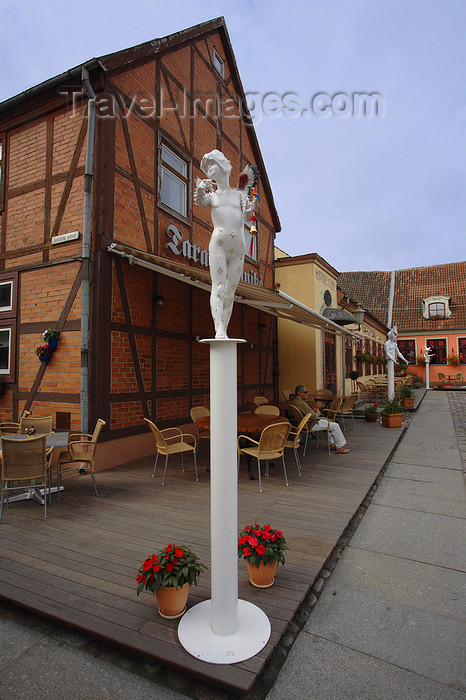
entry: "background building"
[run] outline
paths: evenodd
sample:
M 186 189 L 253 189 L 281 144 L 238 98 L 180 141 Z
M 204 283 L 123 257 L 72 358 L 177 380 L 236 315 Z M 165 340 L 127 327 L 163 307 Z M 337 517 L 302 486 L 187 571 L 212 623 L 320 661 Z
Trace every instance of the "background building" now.
M 311 393 L 322 387 L 343 396 L 353 392 L 357 387 L 348 375 L 353 369 L 369 377 L 386 371 L 383 361 L 363 365 L 357 361 L 357 353 L 364 350 L 381 357 L 387 329 L 374 315 L 365 313 L 363 324 L 358 325 L 351 312 L 357 308 L 357 303 L 349 296 L 343 295 L 338 288 L 339 272 L 316 253 L 291 257 L 276 247 L 275 272 L 280 291 L 288 294 L 319 313 L 321 322 L 313 328 L 283 319 L 278 320 L 279 383 L 281 390 L 288 389 L 293 390 L 298 383 L 305 383 Z
M 350 295 L 387 325 L 397 325 L 399 333 L 398 345 L 402 353 L 409 361 L 409 370 L 425 378 L 425 367 L 417 363 L 417 358 L 422 355 L 425 345 L 434 351 L 430 367 L 430 380 L 438 381 L 438 373 L 453 373 L 466 363 L 466 261 L 441 265 L 406 269 L 391 272 L 377 271 L 345 272 L 339 275 L 338 285 L 342 292 Z

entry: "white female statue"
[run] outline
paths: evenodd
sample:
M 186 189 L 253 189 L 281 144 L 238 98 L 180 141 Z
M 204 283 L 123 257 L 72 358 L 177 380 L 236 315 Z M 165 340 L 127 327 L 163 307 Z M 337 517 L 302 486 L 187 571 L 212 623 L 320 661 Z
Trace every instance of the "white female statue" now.
M 254 202 L 249 199 L 248 192 L 257 180 L 257 171 L 255 166 L 247 166 L 241 175 L 238 188 L 234 189 L 229 186 L 229 178 L 232 168 L 231 164 L 220 150 L 215 149 L 202 157 L 200 169 L 207 175 L 207 179 L 201 180 L 197 179 L 193 202 L 199 206 L 211 206 L 211 215 L 214 228 L 209 246 L 209 264 L 212 283 L 210 303 L 215 330 L 215 339 L 227 339 L 227 329 L 233 308 L 234 294 L 242 274 L 245 251 L 244 222 L 250 218 L 254 208 Z
M 395 396 L 394 385 L 394 365 L 397 361 L 398 356 L 407 366 L 408 362 L 401 353 L 398 348 L 396 340 L 398 333 L 396 324 L 387 334 L 387 340 L 384 344 L 384 349 L 387 360 L 388 397 L 389 402 Z
M 397 344 L 396 340 L 398 333 L 396 324 L 393 328 L 391 328 L 387 335 L 387 340 L 384 345 L 385 354 L 388 360 L 392 360 L 395 364 L 397 361 L 397 355 L 401 360 L 401 361 L 407 365 L 408 362 L 399 350 Z

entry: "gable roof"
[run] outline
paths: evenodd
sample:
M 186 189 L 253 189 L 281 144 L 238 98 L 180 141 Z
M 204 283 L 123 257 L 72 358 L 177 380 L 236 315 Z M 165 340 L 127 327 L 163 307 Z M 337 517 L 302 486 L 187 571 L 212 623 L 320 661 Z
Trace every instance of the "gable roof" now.
M 397 324 L 399 332 L 420 331 L 459 330 L 466 329 L 466 261 L 439 265 L 404 269 L 395 271 L 394 296 L 392 318 L 392 324 Z M 361 303 L 364 308 L 373 313 L 386 324 L 388 320 L 390 282 L 392 273 L 387 271 L 343 272 L 338 279 L 338 286 L 342 291 Z M 422 315 L 422 299 L 435 295 L 442 295 L 450 297 L 451 317 L 443 319 L 425 319 Z
M 387 271 L 362 271 L 360 272 L 349 272 L 341 273 L 338 278 L 337 283 L 338 288 L 346 295 L 356 302 L 359 302 L 364 309 L 374 315 L 386 325 L 388 318 L 388 311 L 391 273 Z
M 242 106 L 248 125 L 248 132 L 255 161 L 260 173 L 261 184 L 268 200 L 273 221 L 275 232 L 281 231 L 281 225 L 275 205 L 271 186 L 269 181 L 256 134 L 248 109 L 247 102 L 225 22 L 224 17 L 218 17 L 161 38 L 154 39 L 132 47 L 91 59 L 67 71 L 0 103 L 0 113 L 5 112 L 10 109 L 19 108 L 30 99 L 39 97 L 48 91 L 64 85 L 69 81 L 80 81 L 83 67 L 91 73 L 120 71 L 129 69 L 131 65 L 149 60 L 155 55 L 170 51 L 209 33 L 219 32 L 225 53 L 225 57 L 231 69 L 231 76 L 237 95 L 242 97 Z

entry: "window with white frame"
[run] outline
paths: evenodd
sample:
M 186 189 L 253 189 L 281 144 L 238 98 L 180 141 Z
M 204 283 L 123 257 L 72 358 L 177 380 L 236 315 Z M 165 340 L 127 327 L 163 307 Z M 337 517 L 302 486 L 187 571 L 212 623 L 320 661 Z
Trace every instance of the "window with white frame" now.
M 0 375 L 6 375 L 11 373 L 11 328 L 0 328 Z
M 163 143 L 161 147 L 161 176 L 160 203 L 181 215 L 187 218 L 188 178 L 188 162 L 178 154 L 174 150 Z
M 432 352 L 430 364 L 446 364 L 447 350 L 447 343 L 446 339 L 426 339 L 426 345 Z
M 408 364 L 416 364 L 416 345 L 414 339 L 402 339 L 398 338 L 397 343 L 399 349 L 402 355 L 408 360 Z
M 18 278 L 17 273 L 2 273 L 0 276 L 0 375 L 1 383 L 14 382 L 15 376 L 16 326 Z
M 13 280 L 8 280 L 6 281 L 0 281 L 0 313 L 10 311 L 12 310 L 13 296 Z
M 451 311 L 449 305 L 450 297 L 439 295 L 423 298 L 423 317 L 427 319 L 448 318 L 451 316 Z
M 466 337 L 461 337 L 459 338 L 458 339 L 458 350 L 459 360 L 460 364 L 466 364 Z
M 214 66 L 217 71 L 222 77 L 223 78 L 225 77 L 224 60 L 222 59 L 220 55 L 214 47 L 213 52 L 213 62 Z
M 251 231 L 251 222 L 247 222 L 244 226 L 245 250 L 245 256 L 256 261 L 257 261 L 258 257 L 258 253 L 257 230 L 252 232 Z

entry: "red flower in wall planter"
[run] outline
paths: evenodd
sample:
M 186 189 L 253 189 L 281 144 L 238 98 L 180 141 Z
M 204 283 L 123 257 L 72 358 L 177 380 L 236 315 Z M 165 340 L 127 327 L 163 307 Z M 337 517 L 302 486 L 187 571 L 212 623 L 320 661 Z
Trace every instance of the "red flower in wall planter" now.
M 47 329 L 43 334 L 43 338 L 46 342 L 42 345 L 38 346 L 35 351 L 38 356 L 40 361 L 43 362 L 48 363 L 58 346 L 58 342 L 60 334 L 60 331 L 53 329 Z
M 53 353 L 48 344 L 47 343 L 45 344 L 37 347 L 35 351 L 38 356 L 40 361 L 43 362 L 48 363 Z

